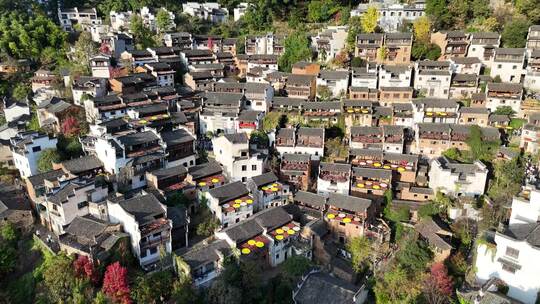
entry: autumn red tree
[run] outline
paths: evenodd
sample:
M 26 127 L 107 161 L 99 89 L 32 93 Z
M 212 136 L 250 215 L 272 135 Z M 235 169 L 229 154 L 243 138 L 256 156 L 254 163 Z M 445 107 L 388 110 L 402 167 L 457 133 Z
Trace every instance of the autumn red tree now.
M 66 136 L 71 136 L 76 135 L 79 133 L 80 129 L 79 123 L 75 117 L 72 116 L 68 116 L 70 117 L 65 118 L 62 123 L 61 128 L 62 133 Z
M 449 299 L 453 292 L 453 280 L 448 274 L 446 266 L 442 263 L 434 263 L 430 269 L 430 273 L 427 277 L 425 281 L 424 288 L 423 292 L 426 299 L 427 303 L 434 304 L 438 304 L 449 303 Z
M 117 303 L 128 304 L 132 303 L 130 296 L 130 289 L 128 284 L 127 269 L 121 266 L 119 262 L 116 262 L 107 266 L 103 281 L 103 285 L 102 289 L 104 293 Z
M 97 284 L 99 280 L 99 276 L 97 271 L 92 262 L 87 256 L 80 255 L 73 263 L 74 271 L 76 277 L 89 279 L 93 284 Z

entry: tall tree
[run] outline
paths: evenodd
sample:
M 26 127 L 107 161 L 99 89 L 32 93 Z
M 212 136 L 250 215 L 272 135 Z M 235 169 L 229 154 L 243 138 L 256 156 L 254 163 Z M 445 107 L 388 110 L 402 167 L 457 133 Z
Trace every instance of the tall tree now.
M 438 30 L 447 28 L 451 22 L 452 17 L 449 13 L 448 8 L 448 0 L 426 0 L 426 7 L 425 11 L 427 16 L 432 20 L 434 28 Z
M 310 60 L 312 56 L 311 50 L 309 46 L 309 41 L 305 32 L 301 31 L 297 31 L 287 36 L 285 40 L 285 51 L 278 61 L 279 67 L 282 71 L 290 72 L 294 63 L 304 60 Z
M 515 18 L 506 24 L 505 23 L 504 29 L 501 35 L 501 39 L 503 43 L 504 47 L 513 48 L 521 48 L 525 47 L 529 26 L 530 28 L 530 23 L 527 19 L 523 18 Z
M 98 49 L 96 44 L 92 39 L 90 32 L 84 31 L 80 33 L 79 37 L 74 46 L 73 58 L 73 62 L 81 67 L 86 74 L 90 74 L 90 58 L 98 53 Z
M 128 284 L 127 269 L 121 266 L 119 262 L 116 262 L 107 266 L 103 281 L 103 285 L 102 289 L 105 294 L 116 302 L 124 304 L 128 304 L 131 303 L 130 294 L 130 289 Z
M 440 304 L 449 303 L 450 298 L 453 292 L 453 280 L 448 274 L 447 268 L 444 264 L 439 262 L 432 265 L 429 274 L 424 281 L 423 290 L 423 294 L 427 302 L 431 304 Z
M 72 296 L 76 286 L 76 279 L 72 271 L 72 262 L 70 258 L 62 254 L 55 256 L 48 260 L 43 271 L 43 280 L 48 292 L 48 296 L 53 303 L 66 303 L 71 302 Z
M 144 49 L 142 48 L 153 47 L 157 45 L 157 44 L 150 29 L 145 26 L 142 18 L 138 15 L 133 15 L 130 20 L 130 31 L 133 35 L 138 48 Z
M 375 31 L 377 27 L 378 17 L 378 11 L 376 7 L 374 6 L 369 6 L 366 12 L 362 15 L 361 20 L 361 25 L 363 32 L 370 33 L 376 32 Z
M 377 304 L 378 303 L 384 304 L 401 303 L 414 303 L 414 301 L 420 292 L 420 288 L 418 282 L 415 277 L 411 278 L 407 276 L 407 272 L 398 265 L 389 271 L 384 273 L 382 278 L 377 280 L 374 289 Z
M 165 32 L 171 30 L 173 26 L 173 24 L 168 11 L 162 8 L 160 9 L 159 9 L 156 15 L 156 25 L 159 32 Z
M 413 23 L 414 37 L 416 41 L 419 41 L 425 43 L 429 43 L 430 39 L 431 27 L 431 22 L 428 17 L 424 16 L 421 17 L 416 19 Z
M 356 272 L 360 272 L 370 263 L 369 259 L 371 254 L 371 245 L 368 239 L 364 237 L 355 237 L 350 240 L 347 244 L 347 250 L 351 255 L 351 260 L 353 268 Z

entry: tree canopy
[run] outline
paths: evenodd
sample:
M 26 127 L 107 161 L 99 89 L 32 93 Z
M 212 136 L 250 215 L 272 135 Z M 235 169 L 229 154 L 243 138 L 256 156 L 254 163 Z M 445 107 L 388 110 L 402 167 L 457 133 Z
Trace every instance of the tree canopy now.
M 38 161 L 38 170 L 41 172 L 46 172 L 52 170 L 52 162 L 56 163 L 60 161 L 61 157 L 57 150 L 58 149 L 54 149 L 50 148 L 48 149 L 44 149 L 39 156 Z
M 285 40 L 285 51 L 278 61 L 279 66 L 282 71 L 290 72 L 292 69 L 292 65 L 300 61 L 310 60 L 312 56 L 312 52 L 309 46 L 309 41 L 305 32 L 301 31 L 297 31 L 287 36 Z

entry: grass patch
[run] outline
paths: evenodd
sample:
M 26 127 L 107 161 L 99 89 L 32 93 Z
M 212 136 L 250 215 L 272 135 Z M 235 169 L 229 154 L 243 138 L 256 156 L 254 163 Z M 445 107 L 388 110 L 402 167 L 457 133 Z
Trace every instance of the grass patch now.
M 520 129 L 524 125 L 525 121 L 524 119 L 514 118 L 512 118 L 509 123 L 509 126 L 513 128 L 514 129 Z

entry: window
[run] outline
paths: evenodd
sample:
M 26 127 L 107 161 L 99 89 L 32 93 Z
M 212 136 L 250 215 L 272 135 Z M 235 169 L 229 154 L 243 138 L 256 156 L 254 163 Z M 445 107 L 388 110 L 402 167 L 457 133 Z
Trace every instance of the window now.
M 510 265 L 504 264 L 502 265 L 502 269 L 506 271 L 511 273 L 515 273 L 516 272 L 516 268 Z
M 511 247 L 507 246 L 506 251 L 506 255 L 513 258 L 517 259 L 519 256 L 519 250 L 516 249 Z
M 279 259 L 279 254 L 276 254 L 276 259 Z
M 161 234 L 162 233 L 155 233 L 151 236 L 155 237 L 159 237 Z
M 256 171 L 257 169 L 257 165 L 252 165 L 252 171 Z
M 88 202 L 86 201 L 82 202 L 81 202 L 77 204 L 78 209 L 81 209 L 87 206 L 88 206 Z
M 241 169 L 242 171 L 246 171 L 247 170 L 247 166 L 246 165 L 242 165 Z
M 139 178 L 140 183 L 141 182 L 145 180 L 145 176 L 143 175 L 142 174 Z
M 154 254 L 157 253 L 157 247 L 154 247 L 150 248 L 150 254 Z
M 33 152 L 37 152 L 41 151 L 41 147 L 39 146 L 35 146 L 37 147 L 33 147 L 32 150 Z
M 140 256 L 142 257 L 140 258 L 145 258 L 147 255 L 147 250 L 144 250 L 142 251 Z

